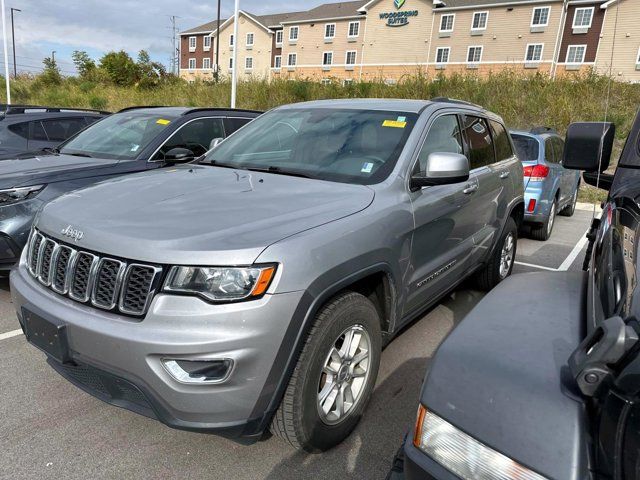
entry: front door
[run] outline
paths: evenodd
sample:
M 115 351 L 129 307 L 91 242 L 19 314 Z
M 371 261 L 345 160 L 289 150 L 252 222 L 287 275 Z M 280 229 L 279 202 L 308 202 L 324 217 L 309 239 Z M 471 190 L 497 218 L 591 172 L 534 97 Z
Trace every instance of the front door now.
M 471 195 L 468 191 L 468 181 L 458 184 L 425 187 L 410 194 L 414 216 L 415 226 L 412 239 L 411 260 L 407 298 L 404 314 L 408 315 L 419 310 L 454 284 L 466 270 L 468 266 L 468 259 L 473 247 L 472 231 L 465 226 L 472 220 L 473 213 L 470 209 L 470 199 Z M 419 154 L 414 173 L 426 171 L 426 164 L 429 154 L 438 152 L 457 153 L 462 154 L 464 151 L 459 119 L 455 113 L 438 116 L 430 126 Z

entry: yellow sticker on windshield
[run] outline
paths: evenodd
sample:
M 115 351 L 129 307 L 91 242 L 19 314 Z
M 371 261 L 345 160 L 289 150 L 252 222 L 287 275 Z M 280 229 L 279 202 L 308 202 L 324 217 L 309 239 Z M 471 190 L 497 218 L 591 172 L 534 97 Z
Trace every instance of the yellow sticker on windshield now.
M 385 120 L 382 125 L 383 127 L 398 128 L 405 128 L 408 122 L 404 121 L 390 120 Z
M 169 125 L 171 123 L 170 120 L 164 119 L 158 119 L 156 123 L 160 125 Z

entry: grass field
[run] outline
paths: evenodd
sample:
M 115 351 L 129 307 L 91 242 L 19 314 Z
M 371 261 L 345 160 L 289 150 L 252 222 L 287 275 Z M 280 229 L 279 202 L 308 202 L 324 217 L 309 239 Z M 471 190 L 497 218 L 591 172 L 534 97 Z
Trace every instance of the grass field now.
M 640 104 L 640 86 L 612 81 L 605 77 L 593 75 L 552 80 L 544 75 L 523 76 L 509 71 L 482 78 L 467 76 L 454 76 L 446 78 L 428 78 L 422 75 L 408 76 L 392 86 L 382 81 L 372 82 L 358 82 L 344 86 L 338 81 L 327 85 L 309 81 L 249 81 L 240 83 L 238 91 L 238 107 L 264 110 L 283 104 L 319 99 L 342 98 L 398 98 L 427 99 L 442 96 L 461 99 L 482 105 L 502 116 L 510 128 L 529 128 L 533 126 L 548 126 L 556 129 L 562 134 L 572 121 L 598 121 L 606 118 L 617 125 L 616 159 Z M 22 103 L 103 109 L 114 111 L 133 105 L 229 106 L 231 86 L 229 82 L 211 83 L 198 82 L 191 84 L 178 80 L 171 81 L 152 88 L 122 87 L 67 77 L 58 85 L 48 85 L 39 78 L 23 77 L 12 82 L 12 102 Z M 585 189 L 582 195 L 583 200 L 602 198 L 602 194 Z M 610 92 L 608 107 L 607 100 L 609 88 Z

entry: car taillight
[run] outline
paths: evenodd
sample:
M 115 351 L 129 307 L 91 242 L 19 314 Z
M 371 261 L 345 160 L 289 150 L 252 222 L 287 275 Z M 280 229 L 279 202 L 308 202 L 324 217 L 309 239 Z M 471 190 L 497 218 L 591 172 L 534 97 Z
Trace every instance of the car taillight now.
M 524 177 L 530 177 L 530 181 L 541 181 L 545 179 L 548 175 L 550 170 L 548 166 L 536 164 L 538 165 L 526 166 L 524 168 Z

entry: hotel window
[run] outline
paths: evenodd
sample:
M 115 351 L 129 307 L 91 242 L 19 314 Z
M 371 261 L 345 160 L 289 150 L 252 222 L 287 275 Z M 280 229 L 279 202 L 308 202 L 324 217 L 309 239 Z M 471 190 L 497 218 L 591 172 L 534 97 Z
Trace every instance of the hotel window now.
M 246 57 L 245 60 L 245 69 L 248 70 L 252 70 L 253 68 L 253 57 Z
M 542 56 L 544 44 L 531 44 L 527 45 L 525 62 L 539 62 L 542 60 Z
M 232 33 L 229 37 L 229 46 L 232 47 L 234 46 L 234 36 Z
M 321 80 L 321 84 L 324 85 L 331 85 L 332 82 L 331 79 L 324 78 Z
M 191 37 L 189 37 L 189 51 L 192 52 L 196 50 L 197 42 L 197 37 L 193 36 Z
M 248 47 L 252 47 L 254 44 L 254 34 L 252 33 L 247 33 L 246 36 L 246 46 Z
M 573 21 L 573 28 L 589 28 L 591 27 L 594 10 L 594 7 L 589 7 L 585 8 L 576 8 Z
M 473 46 L 468 48 L 467 63 L 478 63 L 481 61 L 483 48 L 482 46 Z
M 297 54 L 295 53 L 291 53 L 289 54 L 288 55 L 288 61 L 287 65 L 290 66 L 296 66 L 297 62 Z
M 472 30 L 485 30 L 487 27 L 488 16 L 488 12 L 475 12 L 473 16 L 472 25 Z
M 202 68 L 207 70 L 211 68 L 211 59 L 209 58 L 204 58 L 202 62 Z
M 450 47 L 438 47 L 436 51 L 436 63 L 440 64 L 449 62 L 450 54 Z
M 585 55 L 586 51 L 586 45 L 570 45 L 567 50 L 566 63 L 571 64 L 580 64 L 584 62 Z
M 440 32 L 452 32 L 454 28 L 454 26 L 455 14 L 447 14 L 441 16 L 440 27 Z
M 360 23 L 359 21 L 349 22 L 348 35 L 349 38 L 354 38 L 359 36 Z
M 636 66 L 639 66 L 640 64 L 640 47 L 637 55 L 636 64 Z
M 280 69 L 282 65 L 282 56 L 279 55 L 274 57 L 274 68 L 276 69 Z
M 281 46 L 283 42 L 283 30 L 279 30 L 277 31 L 276 32 L 276 44 L 277 46 Z
M 323 55 L 323 66 L 327 66 L 332 65 L 333 61 L 333 52 L 324 52 Z
M 292 41 L 297 41 L 299 37 L 299 28 L 298 26 L 294 26 L 289 28 L 289 40 Z
M 205 51 L 209 51 L 211 47 L 211 36 L 208 35 L 203 38 L 203 43 L 204 49 Z
M 356 64 L 357 52 L 355 51 L 347 51 L 346 54 L 345 64 L 348 65 L 354 65 Z
M 196 68 L 196 59 L 194 58 L 190 58 L 188 62 L 188 66 L 189 70 L 195 70 Z
M 548 26 L 549 22 L 550 11 L 550 7 L 537 7 L 533 9 L 531 25 L 533 27 L 537 27 Z
M 327 40 L 335 38 L 336 24 L 326 24 L 325 27 L 325 37 L 324 35 L 325 40 Z
M 233 57 L 230 57 L 229 60 L 229 70 L 233 70 Z

